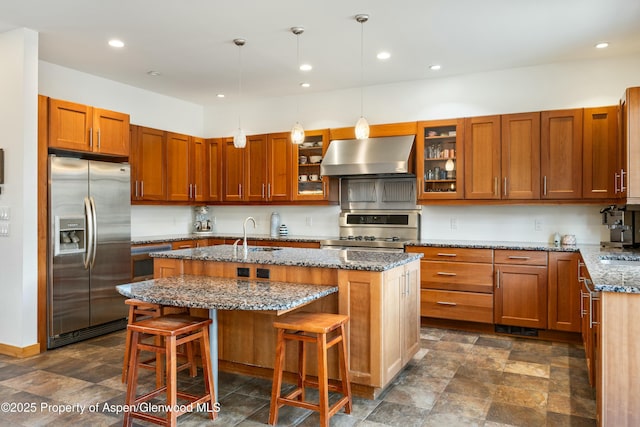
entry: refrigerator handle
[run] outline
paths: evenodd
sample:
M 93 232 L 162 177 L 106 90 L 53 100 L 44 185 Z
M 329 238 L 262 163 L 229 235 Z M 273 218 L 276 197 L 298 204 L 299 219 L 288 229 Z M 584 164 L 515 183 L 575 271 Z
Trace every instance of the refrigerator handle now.
M 86 243 L 84 259 L 84 268 L 88 270 L 91 259 L 91 255 L 93 246 L 93 235 L 94 237 L 93 229 L 93 225 L 91 211 L 91 206 L 89 198 L 85 196 L 84 201 L 84 206 L 86 222 Z
M 90 196 L 89 201 L 90 199 L 91 212 L 92 220 L 91 218 L 93 236 L 92 237 L 93 243 L 91 257 L 91 268 L 93 268 L 95 263 L 97 248 L 97 228 L 96 211 L 94 198 Z

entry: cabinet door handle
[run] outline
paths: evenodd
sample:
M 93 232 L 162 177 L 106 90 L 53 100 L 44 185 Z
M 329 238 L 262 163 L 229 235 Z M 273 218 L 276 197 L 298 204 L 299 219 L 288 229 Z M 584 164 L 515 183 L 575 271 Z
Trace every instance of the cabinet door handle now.
M 547 176 L 544 176 L 543 179 L 543 195 L 547 196 Z
M 239 197 L 242 198 L 242 185 L 240 184 L 238 184 L 238 189 Z
M 197 189 L 196 184 L 193 184 L 193 199 L 195 199 L 197 195 Z
M 261 184 L 261 198 L 264 199 L 265 197 L 265 184 L 263 184 L 265 183 Z
M 140 181 L 140 188 L 141 186 L 140 197 L 143 198 L 144 196 L 144 182 L 142 181 Z
M 494 177 L 494 195 L 499 196 L 499 191 L 498 180 L 498 176 Z
M 624 185 L 624 177 L 626 174 L 627 173 L 623 170 L 625 169 L 621 169 L 620 176 L 620 192 L 622 192 L 626 191 L 626 187 Z
M 101 147 L 101 132 L 99 127 L 97 130 L 97 136 L 98 142 L 97 147 L 99 151 Z
M 93 149 L 93 129 L 91 126 L 89 133 L 89 144 L 91 149 Z
M 138 197 L 138 182 L 139 181 L 135 180 L 134 185 L 134 198 L 137 199 Z
M 588 297 L 588 294 L 583 292 L 581 288 L 580 291 L 580 317 L 583 318 L 586 314 L 584 299 Z
M 437 272 L 437 275 L 444 276 L 457 276 L 457 274 L 456 273 L 446 272 Z
M 583 262 L 579 261 L 578 264 L 578 282 L 582 282 L 584 281 L 584 277 L 581 274 L 581 268 L 585 266 L 585 265 Z
M 453 306 L 457 306 L 457 303 L 453 302 L 441 301 L 437 301 L 436 304 L 440 305 Z
M 496 270 L 496 286 L 499 290 L 500 286 L 500 270 Z
M 449 253 L 437 253 L 437 256 L 448 257 L 457 257 L 457 254 L 453 253 L 455 254 Z
M 507 178 L 505 175 L 504 179 L 504 183 L 503 194 L 505 196 L 507 196 L 508 192 L 507 191 Z
M 188 199 L 192 199 L 192 184 L 189 184 L 188 193 Z
M 620 174 L 616 173 L 614 173 L 614 194 L 617 194 L 622 191 L 620 189 L 618 186 L 618 179 L 621 178 Z
M 531 258 L 528 256 L 508 256 L 508 259 L 523 260 L 528 260 Z
M 269 184 L 271 183 L 267 184 L 267 199 L 271 199 L 271 184 Z
M 326 195 L 326 182 L 323 181 L 322 185 L 323 193 L 323 197 L 326 197 L 327 193 Z

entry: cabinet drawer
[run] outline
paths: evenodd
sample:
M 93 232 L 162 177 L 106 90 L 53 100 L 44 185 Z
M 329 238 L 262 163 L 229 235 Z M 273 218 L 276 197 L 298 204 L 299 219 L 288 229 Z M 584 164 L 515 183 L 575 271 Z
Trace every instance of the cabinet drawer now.
M 488 323 L 493 323 L 493 296 L 489 294 L 466 292 L 427 290 L 421 290 L 421 316 Z
M 489 293 L 493 293 L 493 264 L 488 264 L 453 262 L 421 261 L 421 288 L 426 289 L 443 289 L 450 290 Z
M 507 264 L 530 265 L 540 265 L 547 266 L 548 253 L 544 251 L 511 250 L 495 250 L 495 264 Z
M 416 252 L 424 254 L 423 260 L 445 261 L 466 262 L 489 263 L 493 263 L 493 249 L 452 248 L 424 247 L 410 246 L 406 248 L 406 252 Z

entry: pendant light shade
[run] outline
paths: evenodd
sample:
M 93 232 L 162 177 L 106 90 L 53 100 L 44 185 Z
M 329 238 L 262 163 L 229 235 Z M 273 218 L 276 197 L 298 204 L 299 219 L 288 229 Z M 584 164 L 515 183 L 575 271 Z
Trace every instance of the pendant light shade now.
M 294 144 L 300 144 L 304 142 L 305 134 L 303 126 L 297 120 L 291 131 L 291 142 Z M 299 48 L 299 37 L 304 31 L 304 27 L 291 27 L 291 31 L 296 37 L 296 67 L 298 71 L 300 69 Z M 296 103 L 297 114 L 299 117 L 299 99 L 297 96 Z
M 238 111 L 238 127 L 237 131 L 233 134 L 233 141 L 234 147 L 239 148 L 244 148 L 246 145 L 246 136 L 245 132 L 241 129 L 241 117 L 240 119 L 241 104 L 240 106 L 242 91 L 242 71 L 241 50 L 242 46 L 246 43 L 246 39 L 239 39 L 233 39 L 235 45 L 238 46 Z
M 361 114 L 355 126 L 355 133 L 356 139 L 367 139 L 369 136 L 370 130 L 368 122 L 364 116 L 363 111 L 363 89 L 364 81 L 363 77 L 364 73 L 364 23 L 368 21 L 369 16 L 365 14 L 359 14 L 354 17 L 356 21 L 361 24 L 361 62 L 361 83 L 360 94 Z

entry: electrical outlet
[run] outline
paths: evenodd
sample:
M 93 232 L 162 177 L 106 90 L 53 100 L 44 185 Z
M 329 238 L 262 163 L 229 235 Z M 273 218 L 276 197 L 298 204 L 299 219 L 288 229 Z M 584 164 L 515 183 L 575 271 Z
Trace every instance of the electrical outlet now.
M 308 227 L 312 227 L 313 223 L 312 217 L 311 216 L 307 216 L 306 219 L 306 226 Z
M 542 231 L 542 221 L 539 219 L 535 219 L 534 222 L 534 230 L 537 231 Z
M 9 223 L 7 222 L 3 222 L 5 223 L 0 223 L 0 237 L 8 237 L 9 235 Z
M 458 222 L 457 218 L 453 217 L 451 218 L 450 219 L 450 229 L 453 230 L 457 230 L 458 226 Z
M 10 220 L 10 208 L 8 207 L 0 207 L 0 220 L 4 220 L 5 221 Z

